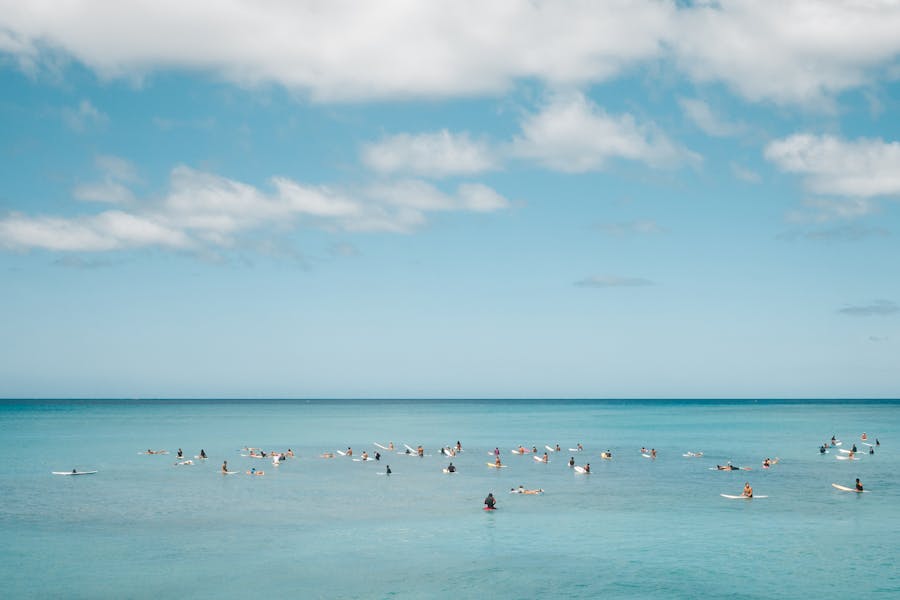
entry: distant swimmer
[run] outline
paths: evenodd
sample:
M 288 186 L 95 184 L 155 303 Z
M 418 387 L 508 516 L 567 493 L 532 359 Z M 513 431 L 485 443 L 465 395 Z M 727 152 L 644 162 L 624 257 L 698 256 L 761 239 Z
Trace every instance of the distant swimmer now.
M 533 445 L 532 449 L 532 453 L 536 454 L 538 451 L 535 445 L 534 447 Z
M 418 445 L 416 450 L 417 454 L 419 457 L 423 457 L 424 455 L 424 449 L 422 445 Z
M 490 510 L 496 510 L 496 501 L 492 493 L 489 493 L 484 501 L 485 509 Z
M 201 449 L 199 456 L 199 458 L 203 459 L 207 459 L 208 458 L 206 454 L 204 449 Z
M 876 446 L 880 446 L 880 442 L 876 436 L 875 440 L 875 444 Z
M 872 455 L 874 455 L 875 451 L 874 450 L 874 446 L 870 446 L 869 450 L 869 454 Z
M 348 456 L 352 456 L 353 454 L 352 448 L 350 447 L 349 446 L 346 452 L 347 457 Z
M 386 472 L 385 470 L 386 475 L 390 475 L 392 472 L 389 464 L 388 466 L 387 464 L 386 468 Z
M 390 441 L 389 444 L 388 449 L 390 450 L 394 450 L 394 445 L 392 441 Z
M 769 458 L 765 458 L 762 464 L 763 468 L 768 468 L 771 466 L 771 462 Z
M 450 462 L 447 468 L 447 471 L 448 473 L 452 473 L 456 472 L 456 467 L 452 464 L 454 463 Z
M 500 453 L 499 448 L 495 447 L 494 451 L 494 455 L 497 456 L 499 456 Z
M 581 443 L 578 443 L 576 446 L 577 450 L 579 451 L 583 451 L 583 447 Z
M 227 461 L 224 461 L 222 467 L 222 473 L 227 473 L 228 471 Z
M 586 463 L 583 468 L 585 473 L 589 473 L 591 472 L 590 463 Z
M 753 498 L 753 490 L 749 483 L 750 482 L 745 482 L 745 485 L 742 494 L 742 496 L 749 498 Z
M 568 464 L 569 467 L 573 467 L 575 466 L 575 462 L 574 457 L 570 457 Z
M 376 461 L 380 461 L 381 456 L 379 452 L 376 451 L 374 457 Z
M 653 448 L 650 453 L 652 459 L 656 459 L 657 455 L 657 451 Z
M 361 457 L 363 461 L 367 461 L 369 457 L 368 458 L 368 453 L 364 450 L 362 453 Z
M 320 455 L 321 458 L 334 458 L 334 453 L 330 452 L 325 452 Z
M 855 487 L 856 491 L 858 492 L 862 492 L 864 491 L 863 486 L 859 478 L 856 478 Z
M 286 453 L 289 457 L 293 458 L 295 455 L 291 448 L 289 448 Z
M 739 468 L 729 463 L 730 464 L 724 465 L 716 465 L 716 469 L 719 470 L 730 471 L 739 470 Z
M 459 439 L 456 443 L 456 451 L 458 452 L 462 452 L 462 447 L 460 442 Z
M 860 437 L 862 441 L 867 441 L 867 436 L 866 432 L 863 432 Z
M 247 471 L 246 474 L 249 475 L 256 476 L 260 476 L 265 475 L 265 471 L 257 471 L 255 467 L 252 467 L 251 470 Z
M 855 443 L 854 443 L 851 448 L 851 452 L 856 453 L 857 451 L 857 447 Z
M 557 443 L 555 446 L 555 450 L 556 452 L 560 452 L 561 450 L 560 445 Z
M 543 455 L 543 457 L 541 459 L 542 462 L 548 463 L 549 461 L 548 454 L 545 452 Z

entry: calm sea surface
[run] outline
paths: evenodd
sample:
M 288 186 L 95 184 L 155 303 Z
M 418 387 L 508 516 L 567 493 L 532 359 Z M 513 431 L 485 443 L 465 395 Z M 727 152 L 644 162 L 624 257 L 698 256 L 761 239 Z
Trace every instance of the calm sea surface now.
M 846 595 L 900 598 L 900 402 L 520 401 L 26 401 L 0 400 L 0 595 L 9 598 L 600 598 L 795 598 Z M 419 458 L 384 452 L 379 463 L 319 458 L 320 453 L 352 447 L 355 454 L 389 443 L 423 445 L 430 456 Z M 853 462 L 836 460 L 837 447 L 823 457 L 816 448 L 833 435 L 863 451 L 861 432 L 881 441 L 875 453 Z M 557 445 L 565 451 L 545 464 L 509 453 L 511 447 Z M 281 464 L 240 456 L 245 445 L 271 450 L 293 449 L 298 457 Z M 465 451 L 454 460 L 459 472 L 447 476 L 439 447 L 460 440 Z M 203 448 L 211 459 L 189 466 L 174 466 L 178 447 L 191 457 Z M 719 493 L 739 494 L 746 480 L 766 499 L 728 500 Z M 871 493 L 857 494 L 835 491 L 832 482 L 850 486 L 858 476 Z M 566 465 L 569 457 L 592 465 L 592 475 L 577 475 Z M 485 466 L 495 446 L 509 468 L 498 470 Z M 509 495 L 510 487 L 544 488 L 544 495 Z M 723 472 L 708 469 L 730 461 L 753 471 Z M 481 511 L 483 497 L 493 491 L 500 510 Z M 73 469 L 98 471 L 97 475 L 69 477 L 50 474 Z M 656 461 L 641 457 L 641 446 L 658 450 Z M 147 448 L 168 448 L 170 455 L 141 455 Z M 781 460 L 768 471 L 759 467 L 766 456 Z M 241 475 L 221 476 L 223 459 Z M 266 472 L 261 478 L 242 474 L 253 466 Z M 614 453 L 611 462 L 599 459 L 606 448 Z M 586 450 L 579 454 L 566 451 L 580 442 Z M 683 457 L 688 450 L 704 452 L 701 458 Z M 389 463 L 394 474 L 379 475 Z

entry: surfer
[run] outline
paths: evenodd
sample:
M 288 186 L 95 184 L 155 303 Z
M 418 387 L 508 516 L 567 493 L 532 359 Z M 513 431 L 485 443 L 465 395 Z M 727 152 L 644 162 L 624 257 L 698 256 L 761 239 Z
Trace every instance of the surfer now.
M 545 452 L 542 457 L 541 462 L 543 462 L 548 463 L 549 461 L 548 454 Z
M 350 447 L 348 447 L 346 454 L 348 456 L 352 456 L 353 454 L 352 448 Z
M 875 444 L 876 446 L 880 446 L 880 442 L 876 436 L 875 440 Z
M 650 455 L 651 453 L 651 458 L 655 460 L 655 459 L 657 456 L 657 452 L 655 449 L 651 449 Z
M 558 452 L 562 451 L 561 450 L 560 445 L 557 443 L 555 447 L 555 451 Z
M 647 450 L 643 445 L 641 449 L 641 454 L 647 454 Z
M 494 455 L 497 456 L 499 456 L 500 452 L 498 447 L 495 447 L 494 451 Z
M 374 457 L 376 461 L 380 461 L 380 457 L 381 457 L 380 453 L 377 450 L 374 456 Z
M 601 453 L 601 458 L 609 460 L 612 458 L 611 452 L 608 448 L 607 451 Z
M 823 454 L 827 452 L 827 448 L 825 444 L 823 444 L 819 449 L 820 454 Z
M 867 436 L 866 432 L 863 432 L 861 435 L 861 440 L 863 441 L 867 441 Z
M 417 454 L 419 457 L 423 457 L 424 455 L 424 449 L 422 445 L 418 445 L 417 448 Z
M 456 443 L 456 451 L 458 452 L 462 452 L 462 447 L 460 442 L 459 439 Z
M 207 456 L 204 449 L 201 449 L 199 456 L 199 458 L 203 459 L 207 459 Z
M 745 482 L 745 485 L 742 494 L 744 497 L 751 498 L 753 497 L 753 490 L 749 483 L 750 482 Z
M 870 455 L 874 455 L 875 451 L 874 450 L 874 446 L 871 446 L 869 449 L 869 453 Z
M 532 449 L 532 453 L 535 454 L 538 452 L 538 451 L 536 447 L 537 446 L 533 446 Z
M 738 467 L 733 466 L 730 462 L 726 465 L 716 465 L 716 469 L 718 470 L 722 470 L 729 471 L 738 470 Z
M 222 467 L 222 473 L 224 474 L 228 472 L 228 470 L 227 461 L 224 461 Z
M 452 473 L 456 472 L 456 467 L 452 464 L 454 463 L 450 462 L 447 468 L 447 471 L 448 473 Z
M 368 459 L 368 455 L 367 451 L 364 450 L 362 453 L 361 458 L 363 461 L 367 461 Z
M 575 465 L 574 457 L 570 457 L 568 464 L 569 467 L 574 467 Z
M 182 459 L 183 457 L 183 452 L 181 448 L 179 448 L 177 452 L 177 457 L 178 459 Z
M 576 446 L 577 450 L 579 451 L 583 451 L 583 447 L 581 443 L 578 443 Z
M 73 473 L 71 474 L 77 474 L 77 471 L 74 467 L 71 472 Z M 857 485 L 859 485 L 859 481 L 857 478 Z
M 586 463 L 584 467 L 583 466 L 584 470 L 585 473 L 589 473 L 591 472 L 589 463 Z
M 330 452 L 325 452 L 320 455 L 321 458 L 334 458 L 334 453 Z
M 499 455 L 496 455 L 495 460 L 495 466 L 498 467 L 502 466 L 501 460 Z
M 390 441 L 389 444 L 388 449 L 392 451 L 393 449 L 394 451 L 394 445 L 392 441 Z
M 494 497 L 492 493 L 489 493 L 484 501 L 485 507 L 488 510 L 496 510 L 496 502 Z
M 390 475 L 392 472 L 389 464 L 388 466 L 387 464 L 385 474 L 388 475 Z
M 863 490 L 863 486 L 859 478 L 856 478 L 855 487 L 856 491 L 858 492 L 862 492 Z
M 528 452 L 527 451 L 524 447 L 525 446 L 520 445 L 518 449 L 519 454 L 523 454 Z
M 768 468 L 771 466 L 771 462 L 769 458 L 765 458 L 762 464 L 763 468 Z

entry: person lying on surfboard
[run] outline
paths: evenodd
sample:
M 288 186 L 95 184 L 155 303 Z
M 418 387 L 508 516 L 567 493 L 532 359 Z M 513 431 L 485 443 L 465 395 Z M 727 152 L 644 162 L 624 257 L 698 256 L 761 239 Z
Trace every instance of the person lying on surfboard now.
M 735 470 L 739 470 L 739 467 L 733 466 L 730 462 L 726 465 L 716 465 L 716 469 L 719 470 L 731 471 Z
M 742 494 L 745 497 L 752 498 L 753 496 L 753 490 L 749 483 L 750 482 L 745 482 L 745 485 Z

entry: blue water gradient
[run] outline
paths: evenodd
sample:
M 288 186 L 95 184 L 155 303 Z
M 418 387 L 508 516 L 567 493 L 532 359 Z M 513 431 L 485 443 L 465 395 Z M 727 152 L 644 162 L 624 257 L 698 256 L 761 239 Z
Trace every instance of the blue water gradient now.
M 4 596 L 15 598 L 471 598 L 600 598 L 756 598 L 829 596 L 842 592 L 882 599 L 900 597 L 900 488 L 899 484 L 900 401 L 448 401 L 66 401 L 0 401 L 0 490 L 0 576 Z M 425 446 L 426 458 L 386 455 L 378 464 L 319 458 L 320 452 L 348 448 L 374 452 L 373 441 Z M 817 447 L 834 433 L 851 445 L 863 431 L 883 442 L 874 455 L 853 463 L 818 454 Z M 572 447 L 580 441 L 586 450 L 575 459 L 593 466 L 591 476 L 576 475 L 567 467 L 568 451 L 544 465 L 508 452 L 515 445 Z M 240 456 L 244 445 L 276 450 L 291 447 L 299 456 L 275 468 L 270 462 Z M 460 471 L 446 476 L 438 447 L 459 440 L 466 451 L 453 460 Z M 173 466 L 176 448 L 193 457 L 203 447 L 211 460 L 191 466 Z M 223 459 L 241 472 L 253 466 L 267 471 L 264 477 L 218 475 Z M 767 500 L 726 500 L 719 493 L 739 494 L 746 480 Z M 858 476 L 872 493 L 861 495 L 834 491 L 831 482 L 851 485 Z M 708 468 L 729 461 L 754 468 L 748 472 L 718 472 Z M 60 477 L 49 472 L 74 468 L 100 471 L 89 477 Z M 485 465 L 497 445 L 508 468 L 496 471 Z M 547 490 L 540 496 L 508 495 L 508 489 L 520 485 Z M 489 514 L 480 509 L 488 491 L 497 494 L 499 510 Z M 167 448 L 172 454 L 158 457 L 137 454 L 148 448 Z M 640 456 L 641 445 L 658 449 L 655 462 Z M 782 459 L 770 470 L 759 468 L 766 456 Z M 702 459 L 683 458 L 687 450 L 704 451 Z M 390 463 L 392 476 L 377 475 Z M 608 447 L 614 460 L 599 459 Z

